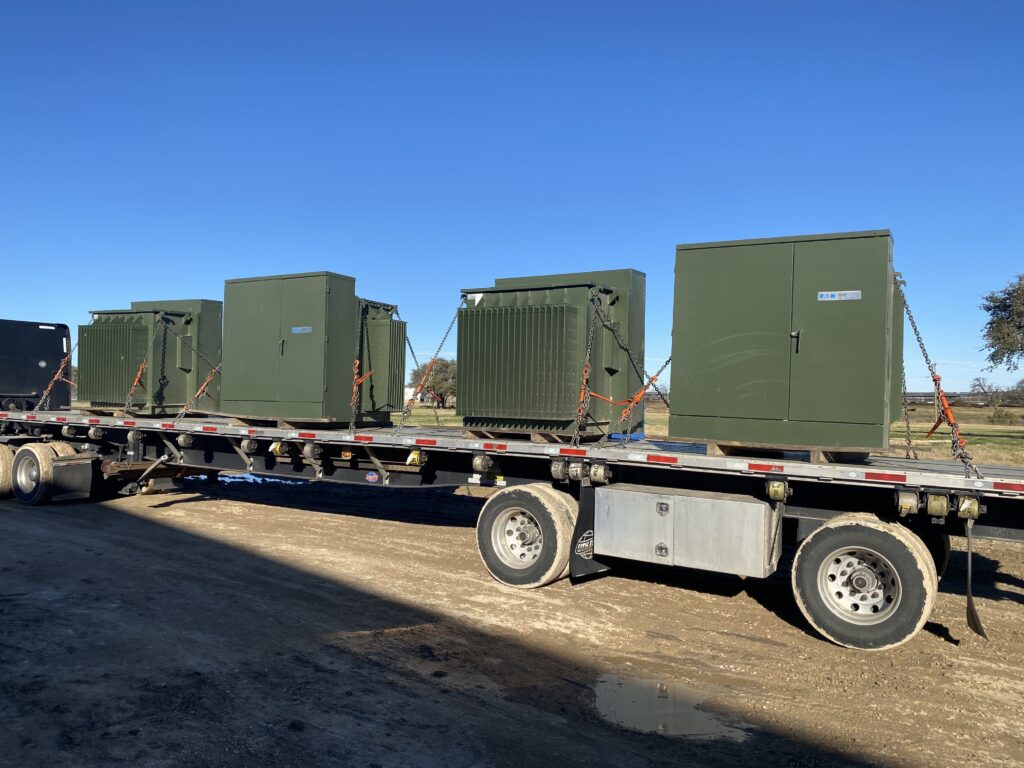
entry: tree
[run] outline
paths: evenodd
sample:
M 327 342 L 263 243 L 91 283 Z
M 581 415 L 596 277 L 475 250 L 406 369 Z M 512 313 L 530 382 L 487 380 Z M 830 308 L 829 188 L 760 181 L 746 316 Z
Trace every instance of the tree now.
M 436 407 L 446 408 L 450 399 L 456 394 L 457 366 L 457 361 L 439 358 L 434 362 L 423 391 L 434 399 Z M 429 362 L 422 364 L 412 372 L 410 384 L 414 387 L 418 386 L 429 364 Z
M 1024 359 L 1024 273 L 1016 277 L 1005 289 L 985 294 L 981 308 L 990 315 L 983 332 L 984 340 L 983 350 L 987 351 L 990 368 L 1004 367 L 1011 371 L 1017 370 Z
M 993 407 L 998 407 L 1003 401 L 1006 392 L 1005 388 L 996 384 L 982 377 L 978 377 L 972 381 L 970 391 L 984 398 L 986 405 Z

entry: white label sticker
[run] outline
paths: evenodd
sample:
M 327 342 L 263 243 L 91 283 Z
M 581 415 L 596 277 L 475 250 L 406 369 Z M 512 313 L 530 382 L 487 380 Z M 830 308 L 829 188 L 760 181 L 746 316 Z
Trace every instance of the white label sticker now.
M 862 293 L 859 289 L 852 291 L 821 291 L 817 293 L 817 301 L 841 301 L 862 300 Z

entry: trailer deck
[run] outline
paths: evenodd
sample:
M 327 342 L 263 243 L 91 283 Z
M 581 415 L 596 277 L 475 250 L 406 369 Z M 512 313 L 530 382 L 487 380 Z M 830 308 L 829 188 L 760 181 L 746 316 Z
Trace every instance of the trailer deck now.
M 717 474 L 789 479 L 795 481 L 904 490 L 939 490 L 968 493 L 985 498 L 1019 498 L 1024 496 L 1024 468 L 982 466 L 982 479 L 967 476 L 961 463 L 874 455 L 857 464 L 813 463 L 795 452 L 785 453 L 779 458 L 706 456 L 701 444 L 663 440 L 593 443 L 577 446 L 532 443 L 527 440 L 494 441 L 464 436 L 460 429 L 451 427 L 406 427 L 399 432 L 395 426 L 349 429 L 283 428 L 243 425 L 223 418 L 194 418 L 182 419 L 105 416 L 75 411 L 47 411 L 43 412 L 0 412 L 0 439 L 12 437 L 4 425 L 16 425 L 26 429 L 59 430 L 69 427 L 83 430 L 80 438 L 85 439 L 90 428 L 117 431 L 136 430 L 168 438 L 184 434 L 202 438 L 221 438 L 336 447 L 413 450 L 513 458 L 598 462 L 610 465 Z M 174 459 L 169 465 L 193 466 Z M 388 485 L 386 477 L 377 482 Z

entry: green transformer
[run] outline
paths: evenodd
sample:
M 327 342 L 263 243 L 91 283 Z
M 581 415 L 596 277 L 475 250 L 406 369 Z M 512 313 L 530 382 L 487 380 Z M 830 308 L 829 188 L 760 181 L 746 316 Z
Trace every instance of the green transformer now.
M 609 429 L 618 429 L 623 404 L 643 386 L 645 275 L 633 269 L 496 280 L 493 287 L 464 290 L 466 305 L 458 314 L 458 388 L 456 408 L 465 428 L 478 433 L 527 432 L 560 438 L 574 431 L 590 330 L 594 327 L 589 381 L 592 392 L 585 436 L 597 437 Z M 643 408 L 636 408 L 622 427 L 636 430 L 643 424 Z M 611 328 L 598 319 L 592 299 L 596 301 Z
M 903 304 L 895 285 L 892 258 L 892 239 L 888 229 L 860 232 L 680 245 L 677 250 L 669 433 L 675 438 L 754 446 L 863 450 L 888 448 L 890 424 L 901 415 L 903 363 Z
M 355 278 L 328 272 L 311 273 L 230 280 L 225 283 L 224 363 L 222 413 L 243 418 L 266 419 L 290 423 L 389 424 L 390 413 L 403 407 L 406 336 L 406 323 L 394 318 L 398 307 L 360 299 L 355 294 Z M 357 414 L 352 411 L 353 384 L 358 387 Z M 358 358 L 358 373 L 353 370 Z
M 176 414 L 196 396 L 213 368 L 221 362 L 221 302 L 210 300 L 134 301 L 128 310 L 94 311 L 92 324 L 78 327 L 78 387 L 72 407 L 105 411 L 122 409 L 128 400 L 128 411 L 144 415 Z M 219 408 L 220 377 L 214 376 L 203 395 L 195 404 L 196 412 L 215 411 Z

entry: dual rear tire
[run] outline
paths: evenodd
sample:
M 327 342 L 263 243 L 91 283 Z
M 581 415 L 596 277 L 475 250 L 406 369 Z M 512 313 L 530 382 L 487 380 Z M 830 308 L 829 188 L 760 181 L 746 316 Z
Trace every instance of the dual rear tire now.
M 57 457 L 70 456 L 76 453 L 74 447 L 64 442 L 36 442 L 22 445 L 14 454 L 8 446 L 0 446 L 0 497 L 12 493 L 21 502 L 30 505 L 38 505 L 46 502 L 53 486 L 54 468 L 54 461 Z
M 534 483 L 505 489 L 492 496 L 483 507 L 476 528 L 478 551 L 485 567 L 496 580 L 508 586 L 520 588 L 535 588 L 547 585 L 567 575 L 572 536 L 577 516 L 577 503 L 571 496 L 544 483 Z

